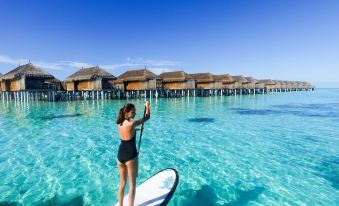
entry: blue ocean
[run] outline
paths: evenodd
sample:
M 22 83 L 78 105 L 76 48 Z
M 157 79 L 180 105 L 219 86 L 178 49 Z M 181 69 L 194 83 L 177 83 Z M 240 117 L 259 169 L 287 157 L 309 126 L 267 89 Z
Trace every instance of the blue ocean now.
M 151 119 L 145 124 L 141 145 L 138 183 L 142 182 L 160 170 L 168 167 L 176 169 L 179 174 L 179 185 L 169 205 L 237 206 L 242 205 L 339 205 L 339 89 L 317 89 L 313 91 L 293 92 L 237 96 L 190 97 L 164 99 L 151 99 Z M 136 105 L 138 118 L 142 118 L 144 99 L 130 99 L 128 100 L 91 100 L 67 102 L 13 102 L 0 101 L 0 205 L 104 205 L 111 205 L 117 201 L 117 191 L 119 184 L 119 175 L 116 163 L 117 150 L 120 142 L 115 121 L 118 111 L 125 103 L 130 102 Z

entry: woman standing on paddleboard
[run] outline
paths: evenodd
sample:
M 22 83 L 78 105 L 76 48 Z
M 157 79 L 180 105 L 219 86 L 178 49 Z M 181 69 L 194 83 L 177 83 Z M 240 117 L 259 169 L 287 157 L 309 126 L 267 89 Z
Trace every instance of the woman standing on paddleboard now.
M 144 118 L 137 120 L 133 120 L 136 114 L 135 106 L 129 103 L 125 105 L 120 110 L 117 118 L 118 130 L 120 137 L 121 142 L 118 150 L 117 163 L 120 175 L 120 184 L 118 194 L 119 201 L 119 205 L 123 205 L 124 191 L 126 185 L 127 175 L 129 178 L 129 205 L 132 206 L 134 205 L 135 194 L 136 184 L 136 178 L 138 175 L 138 152 L 136 148 L 136 126 L 140 125 L 149 120 L 150 116 L 150 105 L 147 100 L 144 105 L 145 105 L 145 110 L 146 112 Z

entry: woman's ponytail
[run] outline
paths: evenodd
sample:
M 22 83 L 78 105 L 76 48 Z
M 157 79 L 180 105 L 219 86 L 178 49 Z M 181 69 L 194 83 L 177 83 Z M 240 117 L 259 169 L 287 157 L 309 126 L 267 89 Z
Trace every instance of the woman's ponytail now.
M 125 118 L 124 112 L 124 108 L 121 108 L 119 111 L 116 123 L 118 124 L 122 124 L 124 122 Z

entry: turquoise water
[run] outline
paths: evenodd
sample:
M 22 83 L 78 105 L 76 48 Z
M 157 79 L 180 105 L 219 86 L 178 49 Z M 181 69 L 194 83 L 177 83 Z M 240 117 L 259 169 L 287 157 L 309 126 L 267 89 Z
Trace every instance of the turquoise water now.
M 141 147 L 139 183 L 145 180 L 152 174 L 164 168 L 171 167 L 179 171 L 180 179 L 177 189 L 169 205 L 339 205 L 339 89 L 319 89 L 313 92 L 274 93 L 269 95 L 165 99 L 151 99 L 152 112 L 151 120 L 145 124 L 143 139 Z M 0 102 L 0 205 L 111 205 L 116 201 L 119 178 L 116 162 L 116 156 L 119 143 L 115 120 L 118 109 L 127 101 L 90 101 L 47 103 L 49 102 Z M 141 117 L 143 112 L 143 100 L 129 100 L 137 107 L 137 117 Z

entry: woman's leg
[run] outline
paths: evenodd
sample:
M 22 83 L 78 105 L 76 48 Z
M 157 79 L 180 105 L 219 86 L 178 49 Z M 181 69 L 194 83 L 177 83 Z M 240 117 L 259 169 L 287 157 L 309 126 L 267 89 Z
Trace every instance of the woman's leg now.
M 117 160 L 117 163 L 120 175 L 120 184 L 118 192 L 119 204 L 121 206 L 123 205 L 124 191 L 126 185 L 127 175 L 127 169 L 126 165 L 123 164 Z
M 127 162 L 126 161 L 127 170 L 129 178 L 129 204 L 130 206 L 134 206 L 135 193 L 136 187 L 136 178 L 138 175 L 138 157 L 137 157 L 133 159 Z

